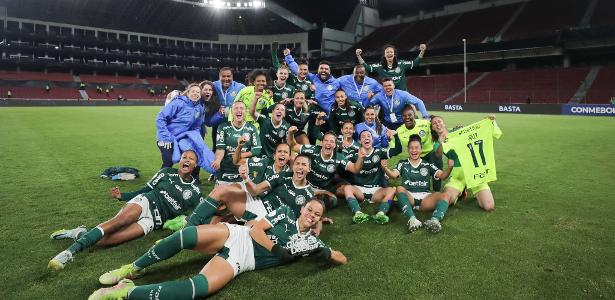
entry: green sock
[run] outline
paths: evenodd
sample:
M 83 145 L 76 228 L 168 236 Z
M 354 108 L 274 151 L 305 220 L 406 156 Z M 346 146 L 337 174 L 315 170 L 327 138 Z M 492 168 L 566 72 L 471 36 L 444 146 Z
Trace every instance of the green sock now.
M 203 202 L 199 203 L 192 213 L 187 219 L 187 226 L 194 226 L 204 224 L 209 224 L 212 218 L 216 212 L 220 204 L 218 201 L 208 196 Z
M 432 215 L 432 218 L 439 219 L 437 220 L 442 221 L 447 210 L 449 205 L 448 201 L 444 200 L 438 200 L 437 204 L 436 202 L 436 207 Z
M 404 192 L 400 192 L 402 193 L 397 193 L 397 199 L 402 211 L 406 217 L 410 218 L 414 217 L 413 209 L 409 201 L 409 199 L 406 193 Z
M 348 197 L 350 198 L 347 198 L 348 206 L 350 207 L 353 214 L 359 211 L 360 211 L 360 207 L 357 199 L 352 197 Z
M 379 212 L 384 212 L 382 213 L 387 214 L 389 212 L 391 205 L 392 200 L 385 200 L 379 204 Z
M 176 232 L 165 238 L 151 248 L 143 255 L 132 264 L 138 269 L 142 269 L 158 262 L 169 258 L 180 252 L 183 249 L 194 249 L 197 243 L 198 235 L 196 226 L 190 226 Z
M 141 300 L 141 299 L 146 300 L 153 299 L 152 295 L 157 299 L 161 300 L 170 299 L 176 300 L 202 298 L 208 295 L 208 280 L 204 275 L 199 274 L 189 279 L 185 280 L 170 281 L 157 284 L 138 286 L 132 289 L 128 294 L 128 299 Z
M 97 226 L 86 233 L 80 236 L 80 238 L 67 249 L 73 254 L 91 246 L 95 245 L 99 240 L 101 240 L 104 235 L 104 231 L 98 226 Z

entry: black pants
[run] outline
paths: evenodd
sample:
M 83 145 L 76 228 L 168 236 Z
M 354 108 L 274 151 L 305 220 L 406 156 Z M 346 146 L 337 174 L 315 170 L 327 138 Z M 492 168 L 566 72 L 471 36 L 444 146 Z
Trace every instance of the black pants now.
M 173 165 L 172 157 L 173 155 L 173 147 L 169 148 L 171 149 L 166 149 L 161 146 L 158 145 L 158 147 L 161 153 L 162 163 L 162 164 L 161 168 L 170 167 L 174 166 Z

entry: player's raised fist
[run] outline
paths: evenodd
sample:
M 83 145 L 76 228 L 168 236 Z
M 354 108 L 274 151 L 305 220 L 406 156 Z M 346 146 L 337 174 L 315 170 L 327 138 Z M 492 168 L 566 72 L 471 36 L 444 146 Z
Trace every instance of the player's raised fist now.
M 454 160 L 450 160 L 449 158 L 448 163 L 448 167 L 453 167 L 454 165 Z
M 283 51 L 284 56 L 286 56 L 290 55 L 291 51 L 289 50 L 291 49 L 285 48 Z
M 362 54 L 362 49 L 356 49 L 355 52 L 357 56 L 363 55 Z
M 426 44 L 420 44 L 419 46 L 419 50 L 421 51 L 425 51 L 427 47 Z
M 296 126 L 291 126 L 288 130 L 289 135 L 290 133 L 294 133 L 298 131 L 298 127 Z
M 244 136 L 242 136 L 238 138 L 237 142 L 238 146 L 239 146 L 243 147 L 246 143 L 248 141 L 248 137 Z

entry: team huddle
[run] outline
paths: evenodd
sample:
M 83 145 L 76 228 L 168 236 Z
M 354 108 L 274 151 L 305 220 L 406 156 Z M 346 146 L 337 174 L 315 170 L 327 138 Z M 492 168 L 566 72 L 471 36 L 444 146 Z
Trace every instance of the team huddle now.
M 386 46 L 381 62 L 368 65 L 362 58 L 360 48 L 356 52 L 358 62 L 351 75 L 332 77 L 329 62 L 320 62 L 317 73 L 309 73 L 307 62 L 296 63 L 288 48 L 284 50 L 284 63 L 272 52 L 275 80 L 270 80 L 267 70 L 254 70 L 247 76 L 245 85 L 233 80 L 232 68 L 220 68 L 218 81 L 190 85 L 181 93 L 171 93 L 156 119 L 157 143 L 162 159 L 162 167 L 142 189 L 132 192 L 122 192 L 118 187 L 111 189 L 111 197 L 127 202 L 117 215 L 89 230 L 82 226 L 68 230 L 58 230 L 51 235 L 51 239 L 73 239 L 74 243 L 54 257 L 47 266 L 55 271 L 63 270 L 78 252 L 93 246 L 113 246 L 143 236 L 156 229 L 168 229 L 176 232 L 158 242 L 135 261 L 103 274 L 99 279 L 101 284 L 115 286 L 96 290 L 88 299 L 193 299 L 215 293 L 242 272 L 288 264 L 308 255 L 328 263 L 344 264 L 348 261 L 342 253 L 327 246 L 319 237 L 330 219 L 323 216 L 326 210 L 334 209 L 345 201 L 350 210 L 348 222 L 358 224 L 370 221 L 383 225 L 389 223 L 389 210 L 396 204 L 407 219 L 406 227 L 410 233 L 422 228 L 432 233 L 440 232 L 447 209 L 471 190 L 479 206 L 489 212 L 496 207 L 488 182 L 496 180 L 493 137 L 499 138 L 501 132 L 492 116 L 467 126 L 448 129 L 442 117 L 429 114 L 421 100 L 406 91 L 406 72 L 420 63 L 427 47 L 422 43 L 418 57 L 412 61 L 397 59 L 394 46 Z M 189 249 L 205 254 L 215 254 L 198 275 L 188 279 L 141 286 L 136 286 L 131 280 L 141 274 L 144 268 L 175 255 L 183 249 Z M 208 195 L 202 194 L 200 187 L 200 168 L 210 173 L 216 185 Z M 415 211 L 433 212 L 430 219 L 422 221 L 415 216 Z M 408 156 L 390 168 L 388 160 L 403 153 Z M 363 211 L 371 203 L 377 203 L 377 213 L 370 215 Z M 211 130 L 212 151 L 205 142 L 207 130 Z M 366 76 L 368 72 L 378 74 L 379 80 Z M 391 182 L 399 178 L 400 186 Z

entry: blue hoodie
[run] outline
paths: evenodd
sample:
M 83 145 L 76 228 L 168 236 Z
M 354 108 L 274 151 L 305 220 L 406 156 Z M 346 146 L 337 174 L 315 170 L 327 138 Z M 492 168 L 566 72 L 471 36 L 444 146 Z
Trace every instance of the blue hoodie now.
M 180 133 L 195 130 L 199 132 L 204 120 L 204 108 L 201 101 L 193 102 L 185 96 L 179 96 L 174 99 L 160 111 L 156 119 L 157 135 L 157 141 L 173 142 Z

